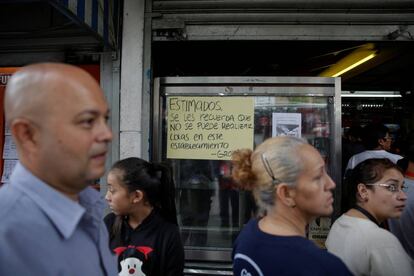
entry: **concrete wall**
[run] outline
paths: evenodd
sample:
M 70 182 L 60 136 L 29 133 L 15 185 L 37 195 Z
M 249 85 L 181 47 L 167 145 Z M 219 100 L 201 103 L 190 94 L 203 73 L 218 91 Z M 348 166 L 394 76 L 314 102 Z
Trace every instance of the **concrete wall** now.
M 141 149 L 142 143 L 142 114 L 143 74 L 144 28 L 144 19 L 145 1 L 128 0 L 124 1 L 123 21 L 122 48 L 121 67 L 120 109 L 120 159 L 134 156 L 139 157 L 144 157 Z

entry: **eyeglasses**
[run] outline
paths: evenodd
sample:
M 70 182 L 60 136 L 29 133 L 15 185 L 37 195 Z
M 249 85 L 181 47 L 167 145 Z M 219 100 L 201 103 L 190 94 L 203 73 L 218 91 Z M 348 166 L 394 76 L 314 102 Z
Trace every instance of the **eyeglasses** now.
M 367 186 L 380 186 L 385 188 L 389 191 L 393 193 L 397 193 L 401 191 L 406 192 L 408 187 L 403 185 L 401 187 L 397 187 L 399 186 L 394 184 L 380 183 L 376 183 L 378 184 L 364 184 Z

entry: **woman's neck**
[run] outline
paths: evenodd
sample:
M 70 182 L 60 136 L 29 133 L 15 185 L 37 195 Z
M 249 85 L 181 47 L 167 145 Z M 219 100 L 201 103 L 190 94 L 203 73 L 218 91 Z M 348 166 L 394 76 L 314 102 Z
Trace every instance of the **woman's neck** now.
M 385 219 L 378 216 L 374 211 L 368 204 L 364 203 L 357 203 L 358 206 L 364 209 L 375 218 L 378 223 L 381 224 Z M 351 208 L 350 210 L 346 212 L 346 215 L 353 217 L 365 219 L 370 220 L 367 216 L 356 209 Z
M 296 212 L 292 212 L 293 209 L 287 206 L 286 210 L 279 210 L 269 211 L 267 215 L 259 222 L 259 228 L 264 232 L 270 234 L 284 236 L 299 236 L 306 237 L 306 226 L 308 223 L 306 219 L 301 216 Z
M 128 223 L 130 226 L 130 227 L 134 229 L 138 227 L 151 213 L 154 207 L 145 205 L 146 206 L 140 206 L 139 209 L 138 209 L 133 212 L 129 214 L 128 219 Z

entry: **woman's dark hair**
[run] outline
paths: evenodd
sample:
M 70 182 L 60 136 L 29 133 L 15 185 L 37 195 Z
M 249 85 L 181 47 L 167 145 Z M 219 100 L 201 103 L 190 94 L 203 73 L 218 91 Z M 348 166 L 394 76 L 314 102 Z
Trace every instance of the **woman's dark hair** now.
M 399 166 L 404 173 L 408 168 L 409 162 L 409 160 L 407 158 L 403 158 L 397 161 L 397 166 Z
M 357 187 L 359 183 L 368 184 L 372 184 L 376 182 L 382 178 L 385 172 L 390 169 L 395 169 L 400 172 L 403 173 L 400 167 L 395 164 L 388 159 L 367 159 L 359 164 L 351 171 L 346 183 L 345 184 L 347 187 L 349 198 L 349 204 L 348 208 L 352 208 L 357 202 Z M 367 186 L 368 189 L 372 189 L 372 186 Z
M 172 174 L 169 165 L 162 163 L 151 163 L 139 158 L 131 157 L 115 162 L 110 171 L 119 171 L 120 180 L 125 187 L 131 192 L 138 190 L 142 191 L 144 195 L 144 199 L 148 201 L 151 206 L 157 209 L 157 210 L 164 219 L 176 225 L 177 223 L 175 200 L 175 189 Z M 117 216 L 114 223 L 111 234 L 114 235 L 119 232 L 122 224 L 122 216 Z

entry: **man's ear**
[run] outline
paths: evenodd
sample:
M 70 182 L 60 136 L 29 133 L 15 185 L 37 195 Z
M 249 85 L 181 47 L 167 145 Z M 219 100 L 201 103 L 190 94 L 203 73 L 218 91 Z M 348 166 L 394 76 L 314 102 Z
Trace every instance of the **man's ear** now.
M 380 138 L 380 140 L 379 138 L 377 142 L 379 146 L 384 147 L 384 145 L 386 141 L 386 139 L 384 138 Z
M 17 145 L 18 146 L 27 151 L 33 151 L 36 147 L 37 143 L 35 126 L 28 120 L 24 118 L 18 118 L 13 121 L 10 126 L 11 132 L 14 137 L 15 141 Z
M 276 190 L 277 200 L 285 205 L 289 207 L 296 207 L 295 197 L 296 193 L 296 191 L 288 186 L 288 185 L 284 183 L 281 183 L 277 185 Z

